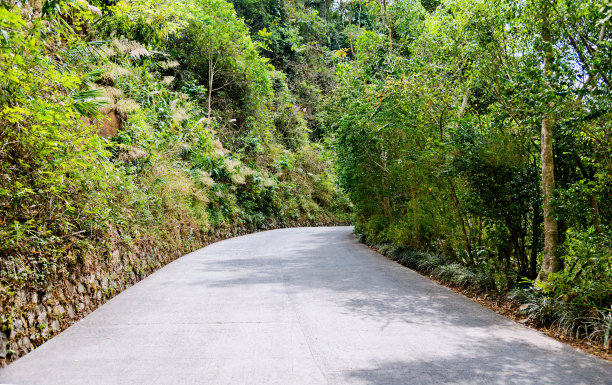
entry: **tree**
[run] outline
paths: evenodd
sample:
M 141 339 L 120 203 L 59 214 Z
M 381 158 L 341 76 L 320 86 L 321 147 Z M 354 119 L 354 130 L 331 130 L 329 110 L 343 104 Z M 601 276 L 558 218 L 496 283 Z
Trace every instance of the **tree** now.
M 549 274 L 554 273 L 562 269 L 562 265 L 558 250 L 558 228 L 555 210 L 552 204 L 555 188 L 553 145 L 553 121 L 549 114 L 545 113 L 542 118 L 541 131 L 541 147 L 542 181 L 544 225 L 544 254 L 541 269 L 537 280 L 546 280 Z M 550 25 L 550 14 L 548 1 L 544 0 L 542 6 L 542 16 L 541 29 L 544 63 L 543 62 L 545 80 L 551 74 L 553 62 L 552 39 Z
M 266 101 L 269 100 L 272 92 L 267 61 L 259 55 L 259 45 L 251 40 L 248 30 L 243 20 L 237 16 L 232 4 L 222 0 L 196 0 L 194 11 L 187 27 L 181 30 L 168 40 L 171 51 L 183 61 L 183 67 L 196 77 L 200 83 L 206 86 L 207 90 L 206 102 L 208 125 L 212 123 L 213 96 L 227 90 L 228 97 L 243 107 L 243 116 L 246 121 L 246 115 L 256 115 L 264 113 L 266 109 Z

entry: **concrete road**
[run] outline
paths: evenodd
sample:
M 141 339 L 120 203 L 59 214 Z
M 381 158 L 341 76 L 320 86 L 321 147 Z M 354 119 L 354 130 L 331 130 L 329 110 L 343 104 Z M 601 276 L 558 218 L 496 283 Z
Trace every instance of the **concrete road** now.
M 283 384 L 612 384 L 612 364 L 583 353 L 513 322 L 373 252 L 355 241 L 351 227 L 305 228 L 268 231 L 219 242 L 179 259 L 124 292 L 61 334 L 0 372 L 0 383 L 27 384 Z

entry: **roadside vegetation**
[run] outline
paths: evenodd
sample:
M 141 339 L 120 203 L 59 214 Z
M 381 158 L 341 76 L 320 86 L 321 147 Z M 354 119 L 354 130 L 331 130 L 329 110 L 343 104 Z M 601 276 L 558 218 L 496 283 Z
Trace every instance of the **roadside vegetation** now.
M 232 4 L 222 0 L 167 1 L 44 1 L 0 3 L 0 290 L 1 330 L 9 334 L 14 320 L 20 317 L 10 305 L 19 291 L 42 293 L 75 271 L 82 271 L 88 265 L 103 266 L 115 251 L 117 244 L 130 245 L 150 239 L 163 250 L 189 252 L 202 245 L 200 240 L 227 234 L 284 226 L 347 223 L 350 203 L 335 183 L 332 150 L 316 138 L 314 118 L 307 115 L 306 104 L 316 104 L 317 82 L 307 81 L 314 96 L 289 86 L 288 75 L 273 66 L 263 52 L 272 52 L 269 34 L 254 31 L 237 15 Z M 303 63 L 303 74 L 316 73 L 319 63 Z M 292 82 L 306 82 L 300 74 L 293 74 Z M 293 49 L 298 50 L 306 43 L 295 41 Z
M 151 238 L 161 247 L 186 252 L 200 246 L 197 235 L 263 229 L 282 226 L 346 223 L 352 218 L 361 239 L 399 262 L 457 286 L 515 301 L 520 311 L 537 325 L 551 326 L 610 349 L 612 340 L 612 129 L 609 109 L 612 104 L 612 4 L 602 0 L 345 0 L 341 1 L 235 0 L 70 0 L 0 1 L 0 304 L 22 290 L 41 291 L 87 264 L 93 254 L 103 263 L 118 242 L 130 245 Z M 2 309 L 2 330 L 11 328 L 12 309 Z
M 382 0 L 378 2 L 354 1 L 343 3 L 350 44 L 345 61 L 337 66 L 337 87 L 328 99 L 324 114 L 326 129 L 334 135 L 340 181 L 354 205 L 356 230 L 368 244 L 381 245 L 392 258 L 451 283 L 514 298 L 522 312 L 537 325 L 558 327 L 567 334 L 590 339 L 610 349 L 612 338 L 612 167 L 612 135 L 610 117 L 612 69 L 608 4 L 600 1 L 510 1 L 450 0 L 446 1 Z

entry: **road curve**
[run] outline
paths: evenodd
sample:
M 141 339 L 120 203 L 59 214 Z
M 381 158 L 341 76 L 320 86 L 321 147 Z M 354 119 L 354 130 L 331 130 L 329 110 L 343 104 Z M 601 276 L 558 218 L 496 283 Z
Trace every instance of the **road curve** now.
M 0 371 L 0 383 L 21 384 L 280 384 L 284 385 L 313 384 L 612 384 L 612 364 L 585 354 L 507 319 L 375 253 L 355 240 L 351 227 L 301 228 L 268 231 L 222 241 L 180 258 L 122 293 L 84 319 L 29 354 Z

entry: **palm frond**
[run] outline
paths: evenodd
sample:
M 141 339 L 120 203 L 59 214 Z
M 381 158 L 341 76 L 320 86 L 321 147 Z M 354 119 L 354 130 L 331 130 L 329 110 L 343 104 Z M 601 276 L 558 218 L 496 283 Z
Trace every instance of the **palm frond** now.
M 74 101 L 75 108 L 81 116 L 98 118 L 100 115 L 99 109 L 107 104 L 107 102 L 98 100 L 95 99 L 102 96 L 101 90 L 97 89 L 89 89 L 72 93 L 71 96 Z

